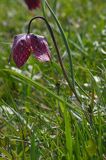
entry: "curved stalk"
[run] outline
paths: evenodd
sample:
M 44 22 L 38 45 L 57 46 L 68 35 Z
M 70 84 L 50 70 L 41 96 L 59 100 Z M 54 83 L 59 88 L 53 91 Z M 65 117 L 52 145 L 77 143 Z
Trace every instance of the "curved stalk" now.
M 56 23 L 61 34 L 61 36 L 64 42 L 68 55 L 69 59 L 70 69 L 71 75 L 72 83 L 74 90 L 76 90 L 75 87 L 74 73 L 73 69 L 73 65 L 71 52 L 67 39 L 63 29 L 59 21 L 54 12 L 46 0 L 45 0 L 45 4 L 46 4 L 48 8 Z
M 56 50 L 58 57 L 61 68 L 64 76 L 71 90 L 72 90 L 76 97 L 79 102 L 81 103 L 81 102 L 74 88 L 71 84 L 66 72 L 63 64 L 59 50 L 56 42 L 54 34 L 50 25 L 46 19 L 44 17 L 40 16 L 37 16 L 33 17 L 30 21 L 28 25 L 28 35 L 30 33 L 30 29 L 32 21 L 36 19 L 40 19 L 44 20 L 46 24 L 51 36 Z

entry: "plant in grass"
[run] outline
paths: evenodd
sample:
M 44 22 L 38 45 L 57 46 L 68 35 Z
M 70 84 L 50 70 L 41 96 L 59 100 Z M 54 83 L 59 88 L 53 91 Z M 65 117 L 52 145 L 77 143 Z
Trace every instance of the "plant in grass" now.
M 9 58 L 9 62 L 11 58 L 12 55 L 14 61 L 19 68 L 24 65 L 31 54 L 32 54 L 36 57 L 35 58 L 41 61 L 50 61 L 51 57 L 50 51 L 46 40 L 45 38 L 41 36 L 35 35 L 32 33 L 30 33 L 30 28 L 32 21 L 36 19 L 40 19 L 45 21 L 52 38 L 55 48 L 57 52 L 59 62 L 64 76 L 68 84 L 70 89 L 72 90 L 76 97 L 79 102 L 81 103 L 81 102 L 78 95 L 77 95 L 76 91 L 74 87 L 74 85 L 72 85 L 69 78 L 67 74 L 59 51 L 54 34 L 50 25 L 48 21 L 44 17 L 38 16 L 31 19 L 28 25 L 28 32 L 25 34 L 20 34 L 16 36 L 15 36 L 12 48 L 12 53 Z M 68 117 L 65 116 L 65 132 L 67 144 L 66 145 L 68 150 L 67 154 L 67 158 L 69 159 L 73 157 L 72 154 L 72 138 L 70 134 L 71 129 L 70 131 L 69 127 L 70 125 L 69 114 Z M 73 72 L 72 64 L 72 58 L 71 61 L 71 71 Z M 64 39 L 67 47 L 67 42 L 64 36 Z M 72 77 L 73 81 L 75 80 Z M 66 111 L 67 113 L 69 112 L 67 111 Z M 71 151 L 70 149 L 71 146 Z M 73 74 L 72 72 L 72 76 Z
M 76 91 L 75 88 L 73 88 L 72 84 L 71 84 L 65 69 L 63 64 L 61 56 L 58 48 L 54 34 L 52 29 L 49 23 L 46 19 L 46 18 L 39 16 L 35 16 L 37 17 L 32 18 L 29 23 L 28 26 L 28 32 L 27 34 L 23 34 L 17 35 L 14 39 L 13 45 L 12 48 L 12 53 L 10 54 L 9 61 L 10 63 L 11 57 L 12 55 L 14 60 L 14 61 L 18 67 L 20 67 L 26 62 L 29 57 L 32 51 L 33 52 L 34 52 L 35 57 L 39 60 L 42 61 L 50 61 L 50 53 L 47 42 L 45 38 L 41 38 L 41 36 L 33 35 L 35 34 L 30 34 L 30 28 L 32 21 L 36 19 L 40 19 L 44 20 L 47 26 L 49 31 L 54 44 L 55 48 L 57 52 L 59 62 L 64 76 L 68 84 L 70 89 L 72 90 L 76 97 L 79 103 L 81 103 L 79 96 L 78 96 Z
M 87 117 L 83 115 L 82 110 L 78 105 L 73 105 L 73 102 L 69 103 L 62 97 L 66 93 L 63 91 L 61 91 L 61 86 L 59 93 L 62 96 L 55 94 L 54 90 L 50 90 L 40 83 L 32 79 L 11 70 L 8 70 L 5 75 L 7 75 L 5 78 L 9 81 L 8 79 L 10 78 L 11 82 L 22 82 L 21 89 L 23 92 L 27 85 L 33 86 L 34 93 L 37 94 L 38 92 L 42 94 L 41 96 L 33 96 L 29 89 L 28 90 L 27 96 L 24 92 L 24 98 L 25 96 L 31 99 L 27 100 L 30 105 L 29 108 L 29 112 L 28 116 L 25 116 L 25 112 L 22 112 L 22 108 L 28 108 L 22 105 L 24 101 L 20 94 L 19 100 L 23 100 L 18 107 L 20 111 L 16 111 L 21 118 L 20 122 L 14 119 L 10 119 L 9 116 L 5 117 L 5 118 L 9 124 L 9 120 L 13 124 L 14 128 L 17 126 L 17 122 L 21 124 L 25 119 L 30 127 L 33 124 L 36 129 L 34 130 L 34 134 L 26 136 L 26 135 L 22 137 L 22 149 L 16 142 L 13 149 L 11 140 L 8 148 L 13 152 L 15 147 L 22 151 L 20 155 L 16 150 L 16 152 L 21 158 L 22 152 L 25 152 L 24 155 L 25 156 L 30 153 L 27 149 L 31 148 L 31 158 L 32 160 L 35 156 L 37 160 L 36 150 L 39 149 L 40 153 L 41 159 L 61 159 L 92 160 L 100 160 L 105 159 L 105 123 L 103 115 L 101 115 L 101 110 L 97 109 L 103 105 L 99 100 L 103 101 L 102 100 L 101 91 L 98 87 L 98 94 L 97 93 L 97 87 L 93 82 L 92 89 L 96 91 L 92 92 L 92 96 L 90 95 L 91 100 L 83 100 L 83 109 L 86 111 Z M 20 35 L 16 38 L 18 49 L 14 43 L 14 45 L 19 52 L 20 43 L 22 39 L 26 45 L 30 50 L 30 52 L 24 48 L 25 54 L 29 56 L 33 54 L 37 59 L 35 50 L 35 48 L 33 52 L 32 44 L 29 45 L 29 39 L 31 40 L 32 38 L 27 39 L 32 33 L 30 32 L 23 35 Z M 67 46 L 67 40 L 64 32 L 54 12 L 48 4 L 48 6 L 58 26 L 65 45 Z M 45 104 L 50 107 L 54 107 L 52 113 L 47 110 L 45 111 L 41 109 L 37 110 L 37 107 L 41 107 L 41 103 Z M 14 54 L 18 56 L 19 61 L 21 56 L 18 53 L 16 54 L 12 52 L 12 56 L 15 62 L 16 57 L 13 56 Z M 98 102 L 95 103 L 94 96 L 94 92 L 95 94 L 99 95 Z M 8 124 L 4 125 L 8 128 L 6 136 L 8 136 L 9 131 L 13 129 L 12 127 L 7 127 Z M 20 141 L 19 144 L 21 144 L 21 136 L 17 133 L 18 140 Z M 12 105 L 15 104 L 14 98 L 11 104 L 10 102 L 10 109 L 12 109 Z M 23 134 L 25 131 L 25 123 L 22 124 Z M 2 150 L 0 151 L 9 158 L 6 152 Z M 81 119 L 76 116 L 75 113 L 79 113 Z M 32 138 L 26 143 L 28 136 Z M 57 106 L 61 108 L 59 114 L 58 111 Z M 92 108 L 88 104 L 90 101 L 92 104 Z M 24 57 L 23 62 L 28 60 Z M 43 130 L 41 127 L 44 122 Z M 31 131 L 29 126 L 27 130 Z M 40 66 L 45 64 L 39 63 Z M 37 121 L 36 117 L 40 117 Z M 77 85 L 76 80 L 74 85 Z M 68 78 L 71 77 L 69 73 Z M 7 104 L 4 103 L 6 108 Z M 41 55 L 44 55 L 43 51 Z M 68 97 L 67 93 L 65 97 Z M 50 103 L 46 102 L 50 100 Z M 18 59 L 15 63 L 17 64 Z M 41 37 L 45 39 L 42 35 Z M 35 37 L 33 41 L 35 42 Z M 13 117 L 15 117 L 15 112 Z M 47 130 L 47 125 L 49 127 Z M 34 47 L 36 47 L 35 43 Z M 37 146 L 37 142 L 39 143 Z M 89 45 L 86 46 L 89 47 Z M 24 65 L 24 63 L 21 64 Z M 27 150 L 27 152 L 24 151 Z M 20 67 L 22 66 L 17 66 Z M 30 96 L 31 93 L 31 98 Z

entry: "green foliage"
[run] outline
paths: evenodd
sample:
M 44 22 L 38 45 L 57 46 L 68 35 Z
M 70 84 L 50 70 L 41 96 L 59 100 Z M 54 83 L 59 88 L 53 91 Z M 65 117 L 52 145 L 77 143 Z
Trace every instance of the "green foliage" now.
M 106 15 L 105 11 L 106 5 L 105 0 L 67 0 L 67 2 L 63 0 L 59 1 L 58 0 L 48 1 L 52 10 L 49 9 L 43 0 L 42 8 L 32 12 L 28 10 L 23 1 L 19 0 L 1 0 L 0 3 L 0 159 L 4 160 L 9 159 L 9 160 L 14 159 L 18 160 L 22 159 L 29 160 L 54 160 L 106 160 L 106 121 L 105 106 L 106 102 L 105 93 L 106 68 L 105 70 L 106 34 L 106 23 L 105 25 Z M 42 22 L 33 23 L 32 32 L 41 35 L 45 35 L 49 43 L 52 56 L 52 62 L 44 63 L 37 62 L 33 56 L 29 58 L 26 64 L 21 69 L 17 69 L 13 61 L 12 60 L 10 66 L 8 63 L 8 58 L 11 51 L 11 46 L 14 36 L 27 31 L 27 25 L 29 20 L 36 15 L 44 15 L 49 21 L 53 29 L 63 62 L 69 78 L 70 82 L 74 83 L 77 93 L 81 100 L 81 105 L 77 100 L 68 86 L 65 80 L 60 66 L 59 65 L 57 55 L 49 34 Z M 69 58 L 70 50 L 71 48 L 71 61 Z

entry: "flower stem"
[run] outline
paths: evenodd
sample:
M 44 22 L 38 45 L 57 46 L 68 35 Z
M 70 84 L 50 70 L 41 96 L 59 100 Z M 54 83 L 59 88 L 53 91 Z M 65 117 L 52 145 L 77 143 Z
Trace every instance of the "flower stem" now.
M 45 1 L 45 3 L 48 8 L 56 23 L 60 32 L 61 36 L 61 37 L 63 40 L 64 44 L 66 48 L 67 54 L 68 52 L 69 61 L 71 76 L 72 82 L 71 82 L 74 89 L 75 90 L 76 90 L 75 85 L 74 73 L 73 66 L 72 57 L 71 50 L 69 46 L 67 38 L 63 29 L 59 21 L 54 12 L 46 0 Z
M 30 29 L 32 21 L 36 19 L 40 19 L 44 20 L 47 26 L 51 36 L 56 50 L 58 57 L 61 68 L 64 76 L 71 90 L 72 90 L 76 97 L 79 102 L 81 103 L 81 101 L 76 92 L 74 88 L 71 84 L 66 72 L 63 64 L 59 50 L 56 42 L 54 34 L 50 25 L 46 19 L 44 17 L 40 16 L 36 16 L 34 17 L 30 20 L 30 21 L 28 25 L 28 35 L 30 33 Z

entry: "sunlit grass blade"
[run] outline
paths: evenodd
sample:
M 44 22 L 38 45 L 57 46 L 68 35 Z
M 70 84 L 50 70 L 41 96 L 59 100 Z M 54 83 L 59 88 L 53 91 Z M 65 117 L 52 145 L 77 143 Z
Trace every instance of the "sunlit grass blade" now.
M 72 141 L 71 127 L 71 123 L 69 122 L 71 122 L 70 115 L 66 107 L 67 106 L 63 106 L 65 105 L 61 103 L 60 106 L 61 104 L 61 109 L 63 113 L 64 117 L 65 130 L 66 144 L 66 148 L 67 152 L 66 150 L 67 154 L 67 160 L 73 160 L 72 152 L 73 150 L 72 144 L 73 146 Z
M 66 139 L 67 153 L 67 160 L 73 159 L 72 156 L 72 138 L 71 131 L 70 118 L 69 112 L 65 109 L 67 108 L 65 108 L 64 116 L 65 122 L 65 131 Z

